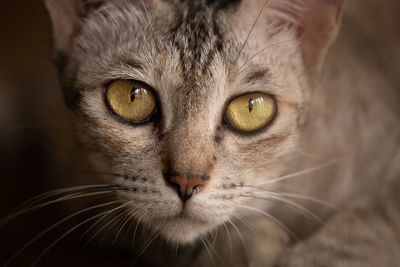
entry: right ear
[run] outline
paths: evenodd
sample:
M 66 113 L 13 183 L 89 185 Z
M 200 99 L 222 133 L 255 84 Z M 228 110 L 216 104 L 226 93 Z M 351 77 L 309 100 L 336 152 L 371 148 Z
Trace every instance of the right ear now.
M 243 0 L 238 17 L 248 22 L 252 24 L 256 18 L 268 18 L 280 23 L 277 25 L 284 25 L 284 29 L 291 28 L 295 32 L 303 58 L 305 66 L 309 71 L 319 70 L 321 67 L 328 49 L 338 34 L 341 22 L 344 6 L 347 0 L 247 0 Z M 275 26 L 271 21 L 267 23 L 261 19 L 257 24 L 266 29 Z
M 52 23 L 54 47 L 55 52 L 58 53 L 66 54 L 70 48 L 73 39 L 80 31 L 85 17 L 94 9 L 99 7 L 105 0 L 45 0 L 45 4 L 49 13 Z

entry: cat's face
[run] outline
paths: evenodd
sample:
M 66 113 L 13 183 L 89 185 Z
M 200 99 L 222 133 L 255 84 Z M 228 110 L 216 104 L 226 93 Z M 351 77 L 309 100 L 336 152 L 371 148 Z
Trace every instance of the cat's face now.
M 95 167 L 101 172 L 115 174 L 101 177 L 103 183 L 120 185 L 128 189 L 119 193 L 119 198 L 124 199 L 134 218 L 145 223 L 171 241 L 181 243 L 189 242 L 247 209 L 243 206 L 258 207 L 268 202 L 258 203 L 245 196 L 254 191 L 253 186 L 277 177 L 294 149 L 309 93 L 307 64 L 315 64 L 304 51 L 295 22 L 281 18 L 279 4 L 267 6 L 248 37 L 249 32 L 265 2 L 255 0 L 225 5 L 216 3 L 207 5 L 196 1 L 146 1 L 145 7 L 142 1 L 108 1 L 93 11 L 88 11 L 86 19 L 79 23 L 79 33 L 69 36 L 70 43 L 56 43 L 65 58 L 60 70 L 67 100 L 74 111 L 77 131 Z M 144 106 L 133 106 L 141 97 L 149 99 Z M 112 94 L 111 90 L 127 90 L 126 97 L 119 98 L 120 93 Z M 52 10 L 53 1 L 49 1 L 49 8 L 54 22 L 58 12 Z M 132 88 L 144 89 L 145 94 L 132 94 Z M 136 111 L 143 117 L 137 121 L 131 116 Z M 123 107 L 116 108 L 115 102 Z

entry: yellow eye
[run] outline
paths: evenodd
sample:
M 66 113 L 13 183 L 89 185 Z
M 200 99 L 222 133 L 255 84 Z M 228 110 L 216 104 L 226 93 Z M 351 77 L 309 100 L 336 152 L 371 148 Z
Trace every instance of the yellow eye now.
M 118 80 L 111 83 L 107 89 L 106 98 L 109 106 L 113 112 L 125 119 L 135 123 L 141 123 L 146 121 L 151 118 L 155 111 L 156 107 L 156 101 L 154 96 L 150 89 L 140 83 L 129 80 Z
M 250 93 L 238 97 L 234 99 L 230 102 L 226 111 L 226 118 L 231 127 L 239 131 L 245 132 L 249 132 L 258 130 L 264 127 L 273 120 L 276 110 L 276 105 L 274 99 L 270 96 L 266 94 L 262 93 Z

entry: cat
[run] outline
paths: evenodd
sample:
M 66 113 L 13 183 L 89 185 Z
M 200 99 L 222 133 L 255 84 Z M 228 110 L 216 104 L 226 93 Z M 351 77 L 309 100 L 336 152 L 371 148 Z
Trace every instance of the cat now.
M 110 240 L 103 241 L 126 252 L 126 245 L 117 243 L 119 235 L 137 238 L 131 252 L 138 266 L 397 266 L 399 261 L 400 200 L 398 196 L 400 167 L 398 90 L 386 79 L 383 71 L 370 68 L 372 59 L 362 57 L 352 30 L 344 28 L 336 42 L 346 4 L 344 0 L 152 0 L 148 1 L 132 0 L 45 0 L 53 24 L 54 56 L 66 103 L 70 110 L 83 151 L 92 162 L 94 184 L 105 184 L 90 192 L 113 192 L 119 205 L 105 208 L 94 220 L 119 211 L 104 227 L 111 228 L 113 220 L 130 217 L 124 222 L 136 225 L 133 232 L 123 225 L 110 230 Z

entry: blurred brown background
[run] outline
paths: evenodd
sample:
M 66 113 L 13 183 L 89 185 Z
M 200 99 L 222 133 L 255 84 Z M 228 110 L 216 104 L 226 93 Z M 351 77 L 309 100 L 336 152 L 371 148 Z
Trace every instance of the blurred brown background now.
M 64 175 L 74 175 L 72 171 L 80 160 L 73 155 L 76 144 L 68 120 L 68 115 L 59 88 L 56 71 L 51 62 L 51 26 L 42 0 L 0 0 L 0 220 L 7 216 L 17 206 L 31 197 L 43 192 L 60 187 L 57 181 Z M 59 218 L 53 210 L 37 211 L 31 216 L 24 216 L 12 221 L 0 229 L 0 265 L 18 249 Z M 40 246 L 40 242 L 31 247 L 16 261 L 10 266 L 30 266 L 34 259 L 55 239 L 42 240 L 44 246 Z M 64 257 L 56 258 L 61 254 L 54 250 L 50 254 L 56 264 L 46 264 L 46 260 L 38 266 L 72 266 L 77 264 L 68 262 L 69 255 L 76 255 L 75 251 L 63 250 Z
M 38 191 L 43 184 L 42 179 L 52 167 L 52 158 L 42 145 L 50 145 L 51 139 L 46 128 L 45 122 L 56 118 L 62 110 L 63 103 L 59 90 L 55 71 L 51 64 L 50 43 L 50 27 L 42 1 L 38 0 L 26 0 L 10 1 L 0 0 L 0 163 L 1 169 L 0 194 L 1 198 L 0 205 L 0 217 L 9 211 L 16 203 L 25 199 L 29 195 Z
M 57 187 L 59 177 L 71 174 L 81 160 L 74 154 L 77 146 L 73 136 L 58 84 L 56 71 L 51 62 L 51 29 L 42 0 L 0 0 L 0 219 L 7 215 L 20 203 L 37 194 Z M 351 23 L 353 30 L 360 33 L 359 48 L 369 50 L 365 53 L 379 53 L 383 61 L 376 66 L 387 69 L 387 80 L 394 84 L 400 84 L 400 74 L 389 63 L 391 58 L 393 63 L 399 66 L 400 56 L 397 40 L 400 33 L 399 27 L 400 0 L 351 0 L 348 8 L 352 16 L 344 19 L 344 27 Z M 41 222 L 25 219 L 11 223 L 15 228 L 8 226 L 0 230 L 0 262 L 11 255 L 4 251 L 13 251 L 35 235 L 28 234 L 30 228 Z M 18 239 L 25 240 L 18 243 Z M 54 257 L 59 254 L 53 252 Z M 47 220 L 47 216 L 41 219 Z M 24 229 L 23 233 L 18 229 Z
M 66 120 L 64 104 L 59 89 L 56 72 L 51 62 L 51 29 L 43 3 L 39 0 L 22 0 L 14 1 L 0 0 L 0 164 L 1 168 L 0 193 L 0 217 L 10 211 L 14 206 L 36 192 L 43 191 L 43 186 L 47 189 L 47 178 L 56 172 L 60 162 L 57 157 L 63 153 L 57 149 L 54 137 L 65 131 L 67 143 L 71 141 L 70 131 Z

